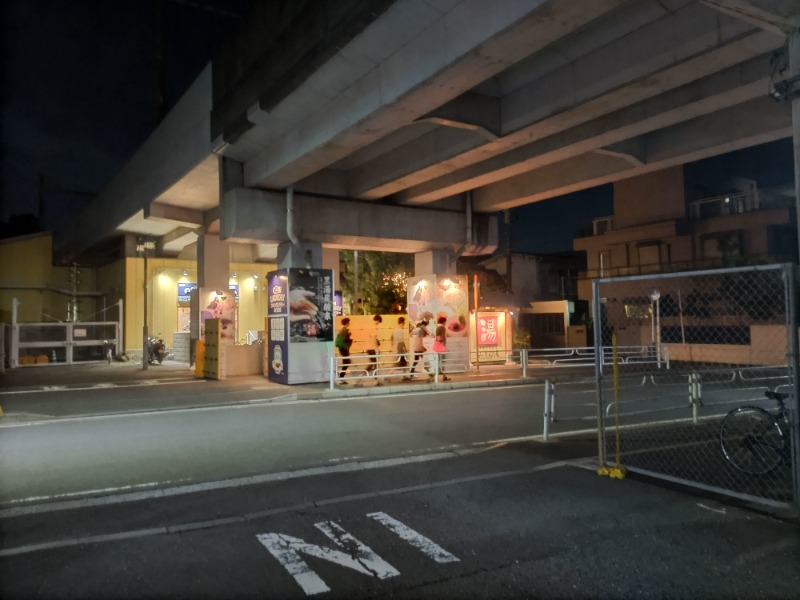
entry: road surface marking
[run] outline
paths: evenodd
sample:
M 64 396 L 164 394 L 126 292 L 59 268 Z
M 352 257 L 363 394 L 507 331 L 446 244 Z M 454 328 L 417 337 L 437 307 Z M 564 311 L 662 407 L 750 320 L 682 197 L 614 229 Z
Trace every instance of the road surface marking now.
M 325 583 L 308 565 L 301 557 L 301 553 L 325 560 L 356 571 L 362 574 L 384 579 L 400 575 L 399 571 L 379 556 L 368 546 L 350 534 L 334 522 L 328 521 L 315 524 L 340 550 L 319 546 L 291 536 L 275 533 L 260 534 L 256 536 L 259 541 L 280 563 L 293 577 L 307 595 L 314 595 L 331 590 Z
M 15 547 L 0 549 L 0 557 L 19 555 L 55 549 L 158 535 L 173 534 L 228 525 L 232 523 L 243 523 L 295 512 L 307 511 L 325 506 L 441 488 L 468 483 L 511 476 L 525 475 L 572 465 L 571 461 L 558 461 L 524 469 L 479 475 L 359 494 L 349 495 L 259 511 L 239 516 L 192 522 L 161 527 L 67 539 Z M 5 518 L 83 507 L 131 501 L 136 494 L 126 494 L 128 500 L 104 501 L 109 498 L 96 498 L 89 501 L 78 501 L 61 504 L 57 509 L 52 505 L 41 505 L 0 510 L 0 518 Z M 275 474 L 275 481 L 305 476 L 294 473 Z M 340 472 L 338 467 L 330 467 L 325 469 L 310 469 L 320 474 Z M 157 497 L 156 493 L 142 493 L 143 497 L 135 499 L 147 499 Z M 368 468 L 378 468 L 394 465 L 376 464 Z M 411 462 L 405 459 L 399 464 Z M 397 461 L 375 461 L 385 463 Z M 424 457 L 430 460 L 437 459 L 432 457 Z
M 118 383 L 82 384 L 77 384 L 75 388 L 65 385 L 57 385 L 43 386 L 33 389 L 28 389 L 12 390 L 0 392 L 0 396 L 27 394 L 49 392 L 61 392 L 88 391 L 100 389 L 117 388 L 142 387 L 156 385 L 173 385 L 205 382 L 205 380 L 195 379 L 163 380 L 148 380 L 129 383 L 124 382 Z
M 424 554 L 436 562 L 441 564 L 453 562 L 459 562 L 460 559 L 445 550 L 433 541 L 383 512 L 369 513 L 367 516 L 379 522 L 412 546 L 420 550 Z

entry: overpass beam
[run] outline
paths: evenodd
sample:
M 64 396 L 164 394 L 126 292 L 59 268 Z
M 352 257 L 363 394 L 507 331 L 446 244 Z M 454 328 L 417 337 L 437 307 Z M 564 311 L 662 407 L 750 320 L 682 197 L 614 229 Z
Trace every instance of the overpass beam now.
M 282 269 L 285 268 L 293 268 L 316 269 L 323 268 L 323 251 L 322 244 L 312 242 L 310 243 L 302 242 L 295 244 L 289 241 L 278 244 L 278 267 Z

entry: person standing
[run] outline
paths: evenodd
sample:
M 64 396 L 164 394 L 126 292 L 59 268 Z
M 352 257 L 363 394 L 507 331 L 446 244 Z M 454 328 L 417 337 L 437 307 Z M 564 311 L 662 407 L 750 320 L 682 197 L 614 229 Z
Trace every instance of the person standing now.
M 344 384 L 348 383 L 344 379 L 346 371 L 351 363 L 350 354 L 350 348 L 353 342 L 352 336 L 349 327 L 350 319 L 346 317 L 341 320 L 341 328 L 335 340 L 335 344 L 342 358 L 341 365 L 338 376 L 340 383 Z
M 405 318 L 401 316 L 398 318 L 397 325 L 392 334 L 392 345 L 394 353 L 398 355 L 396 362 L 396 367 L 403 369 L 408 365 L 406 356 L 408 351 L 406 346 L 405 339 L 406 330 L 405 329 Z
M 412 332 L 411 338 L 412 350 L 414 357 L 412 366 L 409 374 L 408 379 L 412 378 L 415 372 L 418 363 L 423 357 L 426 350 L 424 344 L 424 338 L 430 335 L 430 333 L 427 328 L 428 322 L 425 320 L 421 320 L 417 325 Z
M 445 316 L 442 316 L 437 319 L 437 324 L 435 332 L 435 339 L 433 349 L 436 354 L 439 367 L 439 371 L 443 376 L 443 381 L 448 381 L 451 379 L 445 375 L 444 368 L 444 361 L 446 350 L 446 341 L 447 337 L 446 330 L 446 322 L 447 320 Z
M 370 356 L 370 363 L 367 369 L 368 373 L 375 377 L 378 386 L 382 384 L 377 379 L 378 354 L 380 345 L 379 335 L 379 328 L 383 318 L 379 315 L 375 315 L 373 318 L 374 329 L 368 336 L 366 353 Z

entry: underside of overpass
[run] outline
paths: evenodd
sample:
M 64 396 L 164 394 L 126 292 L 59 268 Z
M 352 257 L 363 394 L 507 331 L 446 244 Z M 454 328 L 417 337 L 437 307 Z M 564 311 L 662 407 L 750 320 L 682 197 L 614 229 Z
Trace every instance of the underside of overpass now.
M 799 73 L 797 0 L 496 0 L 347 0 L 306 2 L 257 3 L 250 17 L 121 172 L 72 227 L 56 236 L 55 254 L 64 262 L 127 238 L 142 234 L 156 236 L 161 255 L 192 256 L 199 235 L 211 234 L 248 249 L 253 260 L 275 261 L 281 243 L 315 243 L 327 247 L 476 255 L 493 253 L 498 243 L 497 212 L 793 135 L 791 75 Z M 778 102 L 769 92 L 788 89 Z

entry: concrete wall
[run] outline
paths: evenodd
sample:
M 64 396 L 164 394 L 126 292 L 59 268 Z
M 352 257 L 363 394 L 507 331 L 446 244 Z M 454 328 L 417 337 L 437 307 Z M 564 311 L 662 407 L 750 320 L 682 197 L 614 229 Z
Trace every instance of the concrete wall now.
M 686 213 L 684 195 L 683 166 L 679 166 L 615 182 L 614 186 L 614 228 L 622 228 L 665 220 L 680 218 L 684 218 Z

